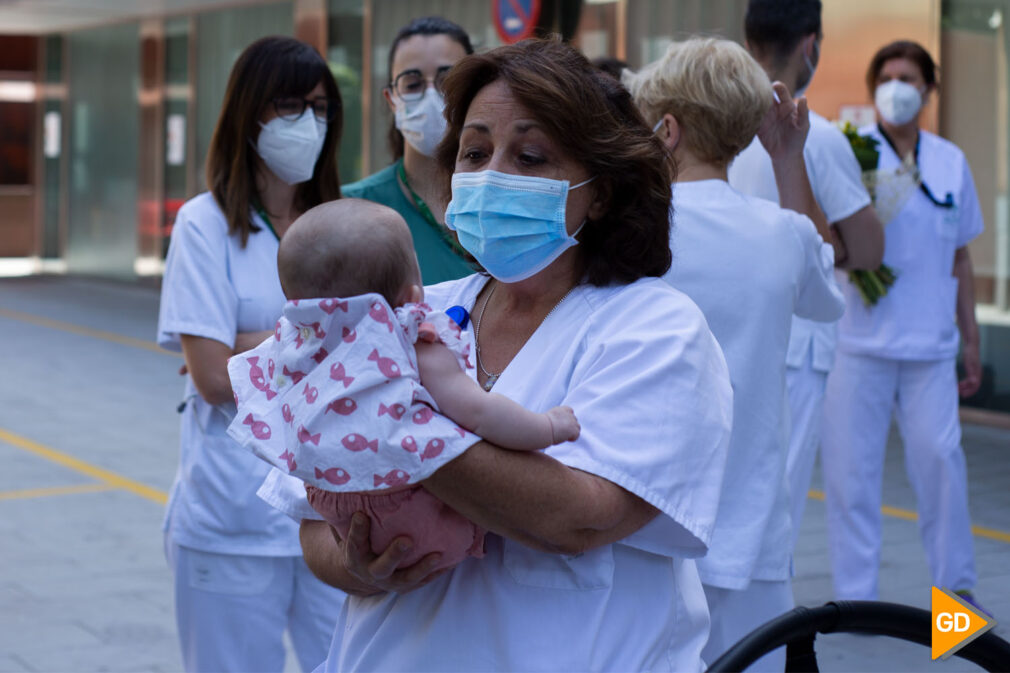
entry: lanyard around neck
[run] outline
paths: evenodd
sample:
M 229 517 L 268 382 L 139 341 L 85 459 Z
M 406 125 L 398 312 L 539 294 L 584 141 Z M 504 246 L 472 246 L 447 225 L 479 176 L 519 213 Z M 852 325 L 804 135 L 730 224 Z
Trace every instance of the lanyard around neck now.
M 429 226 L 436 231 L 442 240 L 461 258 L 466 259 L 467 253 L 459 244 L 435 218 L 430 209 L 420 196 L 412 189 L 408 180 L 402 157 L 398 162 L 396 170 L 399 178 L 411 196 L 415 207 Z
M 274 227 L 265 210 L 262 206 L 258 204 L 254 204 L 254 208 L 257 213 L 266 224 L 270 231 L 271 231 L 279 243 L 280 237 L 277 233 Z
M 955 205 L 952 193 L 948 192 L 944 200 L 940 200 L 936 197 L 923 180 L 920 180 L 920 189 L 932 203 L 941 208 L 954 208 Z M 893 140 L 886 132 L 879 122 L 877 128 L 879 132 L 898 157 L 899 161 L 903 160 Z M 918 160 L 921 135 L 917 129 L 916 141 L 913 155 L 913 159 L 917 168 L 919 167 Z M 919 172 L 921 177 L 921 169 Z

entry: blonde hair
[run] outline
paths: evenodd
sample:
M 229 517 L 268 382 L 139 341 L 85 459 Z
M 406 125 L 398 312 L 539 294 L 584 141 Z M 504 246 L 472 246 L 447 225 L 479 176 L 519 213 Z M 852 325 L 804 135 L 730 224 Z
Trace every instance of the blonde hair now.
M 671 44 L 661 58 L 635 73 L 625 70 L 621 80 L 632 94 L 647 123 L 656 123 L 667 112 L 676 118 L 681 128 L 681 141 L 689 151 L 702 161 L 724 167 L 740 152 L 750 144 L 773 100 L 771 83 L 763 69 L 740 45 L 727 40 L 712 38 L 692 38 Z

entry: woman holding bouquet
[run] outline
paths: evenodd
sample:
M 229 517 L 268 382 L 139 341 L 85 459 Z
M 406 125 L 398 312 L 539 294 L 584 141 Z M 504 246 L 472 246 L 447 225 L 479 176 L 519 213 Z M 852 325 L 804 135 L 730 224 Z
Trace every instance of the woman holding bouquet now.
M 975 316 L 972 265 L 967 244 L 984 229 L 972 173 L 959 147 L 919 127 L 921 111 L 936 87 L 936 66 L 927 51 L 915 42 L 899 41 L 881 48 L 871 61 L 866 80 L 877 110 L 879 123 L 859 129 L 861 135 L 878 140 L 879 158 L 876 170 L 882 184 L 888 175 L 912 174 L 914 180 L 898 202 L 892 220 L 886 224 L 885 264 L 897 271 L 897 281 L 875 305 L 866 306 L 852 283 L 845 283 L 847 312 L 840 322 L 837 361 L 827 383 L 823 445 L 830 545 L 836 596 L 842 599 L 876 599 L 881 527 L 881 490 L 884 454 L 892 413 L 896 414 L 904 445 L 908 474 L 917 495 L 920 530 L 934 584 L 957 591 L 970 599 L 976 579 L 967 492 L 967 480 L 958 414 L 958 395 L 971 396 L 980 385 L 979 336 Z M 959 327 L 966 377 L 958 383 L 955 364 L 959 343 Z

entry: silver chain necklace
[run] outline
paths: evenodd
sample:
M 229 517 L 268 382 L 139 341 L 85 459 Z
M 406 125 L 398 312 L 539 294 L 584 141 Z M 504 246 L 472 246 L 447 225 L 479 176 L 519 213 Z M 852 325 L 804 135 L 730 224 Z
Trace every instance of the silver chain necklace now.
M 480 325 L 483 321 L 484 314 L 490 299 L 497 287 L 497 282 L 491 289 L 483 304 L 479 315 L 474 325 L 474 337 L 475 343 L 476 359 L 479 369 L 485 375 L 486 380 L 482 387 L 489 392 L 503 372 L 493 373 L 486 370 L 481 359 L 481 350 L 479 340 L 479 335 Z M 575 285 L 561 298 L 543 318 L 534 330 L 534 333 L 545 322 L 572 293 L 579 285 Z

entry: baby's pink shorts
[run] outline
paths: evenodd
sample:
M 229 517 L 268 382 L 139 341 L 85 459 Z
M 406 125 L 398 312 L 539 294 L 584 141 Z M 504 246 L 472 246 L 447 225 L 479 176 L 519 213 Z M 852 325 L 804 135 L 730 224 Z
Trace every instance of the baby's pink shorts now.
M 373 552 L 379 554 L 386 550 L 393 539 L 399 536 L 408 536 L 414 543 L 412 550 L 399 567 L 406 567 L 414 564 L 429 553 L 438 552 L 443 555 L 435 569 L 450 568 L 470 556 L 479 558 L 484 556 L 484 539 L 485 531 L 419 486 L 412 486 L 391 492 L 371 493 L 340 493 L 328 491 L 306 484 L 309 503 L 338 532 L 342 539 L 346 539 L 353 514 L 362 511 L 370 518 L 370 541 Z

